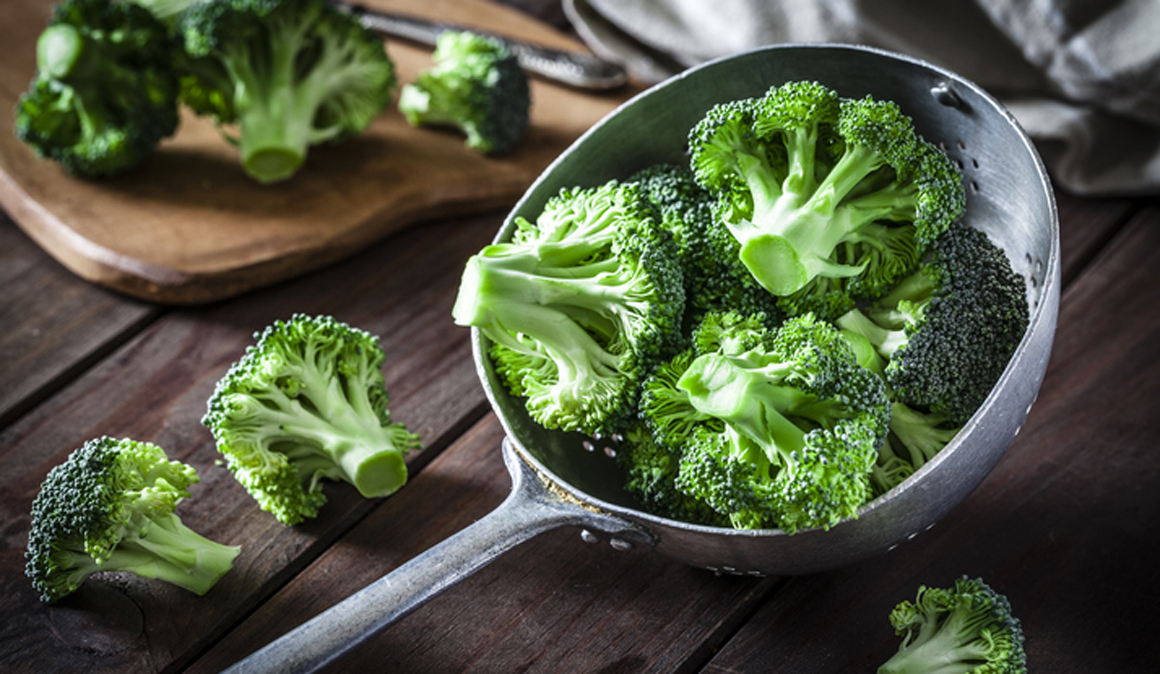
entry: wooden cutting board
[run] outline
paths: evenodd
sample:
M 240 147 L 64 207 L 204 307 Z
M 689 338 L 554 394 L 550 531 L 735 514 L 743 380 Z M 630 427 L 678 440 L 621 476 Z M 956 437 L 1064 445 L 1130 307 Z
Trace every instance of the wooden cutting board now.
M 13 133 L 13 107 L 35 73 L 35 42 L 51 11 L 51 0 L 3 0 L 0 4 L 0 206 L 40 246 L 79 276 L 130 295 L 162 303 L 200 304 L 228 297 L 334 263 L 401 228 L 435 219 L 499 209 L 513 204 L 541 171 L 578 136 L 630 95 L 629 89 L 595 95 L 533 78 L 531 124 L 523 143 L 509 156 L 489 159 L 463 146 L 462 138 L 450 132 L 410 128 L 393 105 L 363 134 L 333 146 L 313 147 L 301 172 L 286 183 L 263 187 L 244 175 L 235 150 L 209 121 L 186 114 L 177 133 L 133 173 L 97 182 L 71 178 L 52 162 L 38 159 Z M 365 5 L 474 27 L 559 48 L 581 50 L 584 46 L 517 11 L 480 0 L 368 0 Z M 410 82 L 419 71 L 431 65 L 430 48 L 388 39 L 387 50 L 395 63 L 400 83 Z

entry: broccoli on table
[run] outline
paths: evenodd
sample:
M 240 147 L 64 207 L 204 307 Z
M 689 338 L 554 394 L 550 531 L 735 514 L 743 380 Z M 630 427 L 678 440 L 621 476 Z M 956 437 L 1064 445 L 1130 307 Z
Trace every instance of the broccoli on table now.
M 699 183 L 718 197 L 719 216 L 738 242 L 740 259 L 762 286 L 783 299 L 783 308 L 791 315 L 810 311 L 826 319 L 835 317 L 859 298 L 874 296 L 916 267 L 924 248 L 962 214 L 964 199 L 960 174 L 946 156 L 916 133 L 910 121 L 892 101 L 843 99 L 834 91 L 814 82 L 794 81 L 772 89 L 762 97 L 732 101 L 712 107 L 690 132 L 691 166 Z
M 764 327 L 764 317 L 708 314 L 694 338 L 694 346 L 656 370 L 641 397 L 640 414 L 653 442 L 668 449 L 677 459 L 676 489 L 707 504 L 737 528 L 781 528 L 790 534 L 807 527 L 828 527 L 855 514 L 870 496 L 869 480 L 879 446 L 887 434 L 889 408 L 881 378 L 857 364 L 852 350 L 834 327 L 807 314 L 790 319 L 772 332 Z
M 40 156 L 54 161 L 72 175 L 89 178 L 110 177 L 136 167 L 165 138 L 173 134 L 178 126 L 178 80 L 173 68 L 173 46 L 166 26 L 138 5 L 107 0 L 65 0 L 57 5 L 46 29 L 40 35 L 37 45 L 37 74 L 28 91 L 21 95 L 16 108 L 15 134 Z
M 323 0 L 218 0 L 196 3 L 179 15 L 175 30 L 183 46 L 181 100 L 198 114 L 214 116 L 220 124 L 235 125 L 243 168 L 257 182 L 270 183 L 289 179 L 301 168 L 310 146 L 362 133 L 390 102 L 396 79 L 395 69 L 380 38 L 359 23 L 359 19 Z
M 607 436 L 620 431 L 633 413 L 640 384 L 656 362 L 678 351 L 684 302 L 683 279 L 671 234 L 659 224 L 655 211 L 636 186 L 612 181 L 596 187 L 564 189 L 548 201 L 534 223 L 521 218 L 511 241 L 488 246 L 467 261 L 452 314 L 457 325 L 478 327 L 494 345 L 490 351 L 496 370 L 513 394 L 525 397 L 530 417 L 546 428 Z
M 1009 601 L 981 580 L 963 576 L 951 588 L 919 587 L 915 602 L 902 602 L 892 610 L 889 618 L 898 635 L 904 638 L 897 653 L 878 669 L 879 674 L 1027 674 L 1026 659 L 1021 623 L 1013 614 Z
M 1024 279 L 1013 270 L 1004 252 L 982 232 L 958 222 L 932 243 L 932 258 L 869 307 L 851 310 L 836 321 L 844 329 L 864 336 L 888 362 L 883 373 L 893 399 L 923 413 L 939 415 L 938 425 L 963 426 L 989 395 L 1021 341 L 1030 319 Z
M 517 58 L 500 39 L 467 31 L 444 31 L 438 38 L 433 57 L 435 65 L 401 88 L 398 108 L 412 126 L 443 126 L 456 128 L 464 134 L 467 146 L 488 155 L 499 155 L 511 151 L 523 137 L 529 122 L 530 96 L 528 79 Z
M 259 506 L 289 526 L 315 516 L 326 499 L 321 480 L 341 480 L 354 485 L 365 498 L 388 496 L 405 484 L 408 474 L 403 455 L 420 445 L 418 436 L 390 418 L 382 368 L 385 354 L 376 337 L 327 316 L 294 315 L 287 321 L 278 321 L 267 327 L 217 384 L 202 421 L 211 431 L 234 476 L 258 502 Z
M 151 443 L 104 437 L 88 441 L 48 473 L 32 506 L 26 571 L 44 601 L 53 601 L 74 592 L 90 575 L 104 571 L 125 571 L 144 577 L 164 580 L 201 595 L 205 593 L 230 569 L 241 548 L 212 542 L 185 526 L 175 511 L 177 504 L 190 495 L 187 488 L 199 480 L 192 466 L 168 459 L 163 449 Z

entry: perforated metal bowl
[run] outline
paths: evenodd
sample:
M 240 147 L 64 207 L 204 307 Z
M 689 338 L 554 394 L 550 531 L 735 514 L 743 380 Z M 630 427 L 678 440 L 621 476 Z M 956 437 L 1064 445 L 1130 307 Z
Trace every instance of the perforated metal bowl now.
M 544 430 L 528 418 L 522 401 L 510 396 L 491 368 L 482 334 L 473 331 L 474 352 L 482 385 L 507 434 L 503 452 L 513 478 L 512 496 L 480 521 L 239 664 L 239 671 L 302 671 L 322 665 L 516 544 L 550 528 L 573 525 L 608 534 L 614 546 L 652 545 L 657 552 L 686 563 L 724 573 L 798 575 L 841 567 L 889 550 L 933 525 L 977 487 L 1013 441 L 1037 395 L 1049 357 L 1058 315 L 1060 272 L 1057 213 L 1049 180 L 1034 147 L 1010 114 L 987 93 L 957 75 L 918 60 L 868 48 L 828 45 L 793 45 L 766 48 L 711 62 L 660 84 L 627 102 L 581 137 L 548 168 L 513 209 L 495 240 L 508 239 L 518 216 L 534 219 L 548 199 L 563 187 L 594 186 L 659 162 L 682 162 L 687 131 L 713 104 L 763 94 L 772 86 L 793 80 L 817 80 L 846 97 L 872 96 L 897 102 L 925 138 L 940 145 L 964 172 L 967 196 L 967 223 L 986 233 L 1007 252 L 1015 269 L 1027 279 L 1031 325 L 1007 369 L 987 400 L 951 443 L 899 487 L 863 507 L 858 516 L 826 530 L 804 530 L 789 536 L 778 530 L 743 531 L 691 525 L 643 513 L 625 490 L 610 448 L 586 438 Z

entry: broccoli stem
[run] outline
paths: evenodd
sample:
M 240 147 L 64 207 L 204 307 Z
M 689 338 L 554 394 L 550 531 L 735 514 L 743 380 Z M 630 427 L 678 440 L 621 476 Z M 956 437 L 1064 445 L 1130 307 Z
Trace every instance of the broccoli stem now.
M 66 24 L 58 24 L 46 28 L 40 36 L 37 45 L 37 65 L 39 71 L 57 79 L 64 79 L 83 63 L 83 56 L 86 50 L 86 40 L 74 26 Z
M 146 518 L 134 526 L 135 532 L 125 536 L 109 556 L 99 564 L 98 570 L 127 571 L 143 577 L 165 580 L 200 595 L 205 594 L 232 566 L 233 561 L 240 551 L 239 547 L 225 545 L 209 540 L 185 526 L 175 513 L 167 516 Z
M 968 674 L 987 660 L 988 652 L 986 634 L 979 634 L 979 625 L 988 621 L 987 613 L 963 609 L 952 611 L 946 621 L 941 623 L 933 619 L 924 620 L 918 634 L 906 641 L 898 653 L 880 667 L 877 674 Z

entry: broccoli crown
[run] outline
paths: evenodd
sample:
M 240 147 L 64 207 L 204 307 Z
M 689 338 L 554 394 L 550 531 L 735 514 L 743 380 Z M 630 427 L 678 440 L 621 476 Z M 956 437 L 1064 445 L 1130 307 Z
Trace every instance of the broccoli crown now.
M 782 308 L 791 315 L 812 312 L 826 319 L 837 315 L 853 300 L 878 294 L 915 268 L 925 247 L 961 215 L 965 199 L 958 170 L 941 151 L 921 138 L 896 105 L 888 101 L 846 99 L 816 82 L 796 81 L 771 89 L 765 96 L 732 101 L 715 106 L 690 131 L 691 166 L 698 182 L 717 197 L 718 216 L 739 243 L 739 258 L 762 286 L 783 299 Z
M 380 39 L 354 16 L 338 9 L 325 0 L 222 0 L 194 4 L 179 16 L 175 30 L 185 47 L 181 65 L 181 100 L 199 114 L 215 116 L 219 123 L 236 123 L 243 168 L 256 180 L 265 184 L 291 178 L 301 166 L 310 146 L 363 132 L 390 102 L 396 79 L 395 69 Z
M 489 155 L 499 155 L 511 151 L 523 137 L 529 123 L 530 97 L 528 78 L 515 55 L 501 39 L 466 31 L 444 31 L 438 38 L 433 56 L 434 66 L 418 75 L 415 80 L 401 89 L 398 108 L 412 126 L 429 125 L 455 127 L 465 134 L 467 146 Z
M 777 298 L 760 285 L 740 260 L 738 241 L 716 220 L 714 196 L 696 182 L 692 171 L 687 164 L 655 164 L 637 172 L 627 179 L 639 185 L 661 214 L 662 224 L 673 233 L 686 280 L 686 326 L 695 326 L 706 313 L 735 311 L 744 314 L 765 314 L 769 327 L 775 327 L 782 318 Z
M 48 473 L 32 506 L 26 571 L 44 601 L 51 601 L 72 593 L 91 575 L 103 571 L 124 571 L 148 578 L 159 578 L 199 594 L 207 592 L 231 567 L 240 548 L 213 543 L 186 527 L 174 512 L 178 502 L 189 496 L 188 487 L 199 480 L 192 466 L 168 459 L 163 449 L 151 443 L 104 437 L 88 441 Z
M 174 134 L 178 124 L 178 83 L 173 68 L 173 45 L 165 25 L 138 5 L 107 0 L 65 0 L 57 5 L 46 29 L 40 35 L 37 46 L 37 75 L 17 104 L 15 134 L 40 156 L 55 161 L 73 176 L 96 178 L 120 174 L 138 165 L 164 138 Z
M 902 602 L 892 610 L 889 618 L 898 635 L 904 637 L 899 651 L 878 669 L 879 674 L 1027 674 L 1023 634 L 1020 622 L 1013 614 L 1008 599 L 994 590 L 981 580 L 962 576 L 951 588 L 919 587 L 915 602 Z
M 931 247 L 931 257 L 921 268 L 864 311 L 856 310 L 839 319 L 838 324 L 865 335 L 889 361 L 884 374 L 893 399 L 921 411 L 941 415 L 941 421 L 956 427 L 965 424 L 989 394 L 1017 348 L 1030 321 L 1025 280 L 1014 271 L 1004 252 L 983 233 L 959 222 L 947 230 Z
M 286 321 L 277 321 L 255 336 L 257 340 L 217 383 L 202 422 L 211 430 L 231 472 L 264 509 L 289 526 L 315 516 L 325 500 L 321 479 L 341 480 L 354 485 L 365 498 L 388 496 L 408 480 L 404 454 L 419 446 L 419 437 L 391 419 L 382 369 L 385 354 L 375 336 L 329 317 L 296 314 Z
M 853 516 L 869 495 L 869 478 L 879 447 L 887 432 L 889 409 L 882 380 L 857 364 L 851 349 L 835 328 L 809 314 L 789 319 L 776 331 L 765 328 L 764 317 L 729 313 L 707 314 L 693 336 L 694 345 L 654 371 L 641 395 L 640 416 L 651 442 L 673 454 L 678 465 L 675 488 L 712 508 L 737 528 L 780 527 L 790 533 L 806 527 L 828 527 L 843 518 Z
M 634 185 L 612 181 L 596 187 L 564 189 L 548 201 L 534 223 L 521 218 L 511 241 L 486 247 L 467 262 L 453 311 L 456 324 L 477 327 L 494 343 L 491 353 L 497 371 L 513 394 L 525 397 L 530 416 L 544 427 L 606 436 L 619 431 L 634 409 L 641 382 L 654 364 L 678 351 L 684 298 L 682 273 L 671 234 L 659 225 L 655 211 Z

